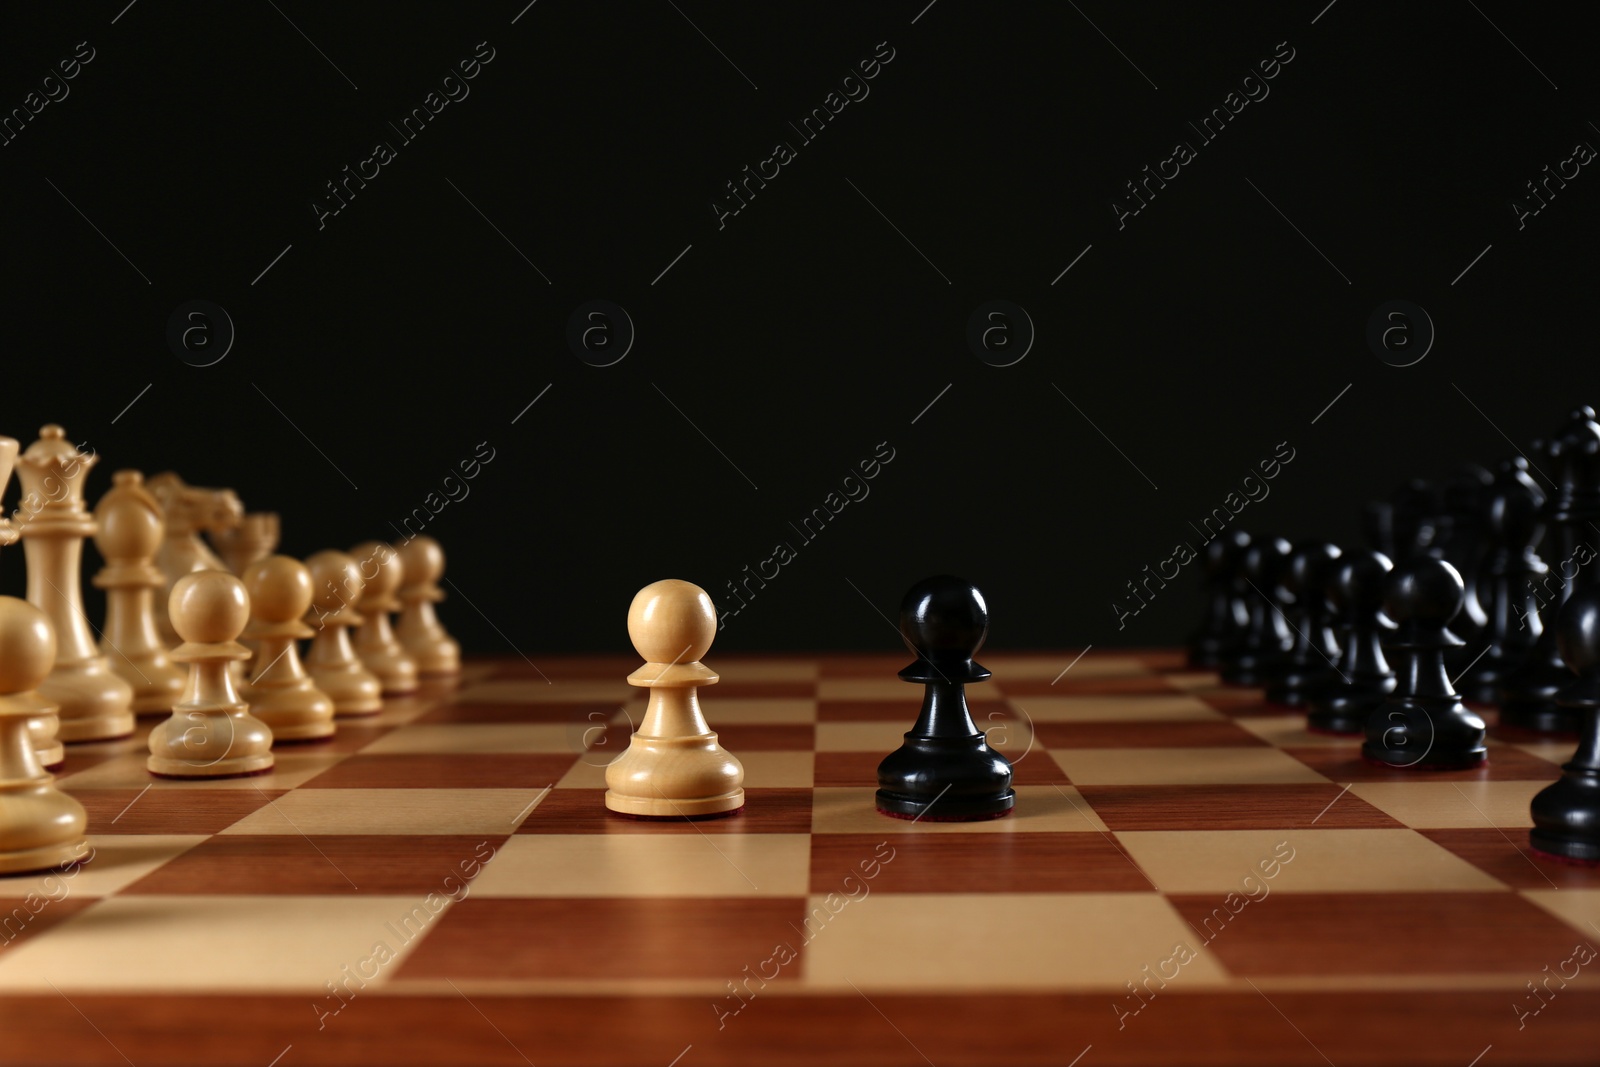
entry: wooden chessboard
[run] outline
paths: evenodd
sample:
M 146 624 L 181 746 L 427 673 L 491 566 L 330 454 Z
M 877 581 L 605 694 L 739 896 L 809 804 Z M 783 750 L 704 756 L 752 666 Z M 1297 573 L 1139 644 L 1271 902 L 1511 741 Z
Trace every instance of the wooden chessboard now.
M 914 719 L 920 691 L 895 679 L 899 657 L 710 656 L 724 680 L 703 694 L 709 720 L 746 767 L 747 808 L 734 818 L 688 823 L 629 821 L 603 809 L 603 769 L 641 713 L 643 694 L 620 681 L 637 663 L 627 658 L 475 661 L 457 687 L 390 701 L 379 718 L 345 722 L 329 744 L 281 748 L 273 775 L 206 784 L 150 779 L 140 739 L 72 749 L 60 781 L 88 807 L 94 859 L 73 876 L 0 878 L 0 1064 L 587 1064 L 701 1067 L 712 1064 L 1368 1064 L 1593 1064 L 1600 1053 L 1600 961 L 1600 871 L 1536 861 L 1527 851 L 1528 803 L 1572 745 L 1495 737 L 1486 769 L 1404 774 L 1362 764 L 1354 742 L 1306 734 L 1300 716 L 1265 707 L 1258 691 L 1222 689 L 1169 652 L 981 656 L 996 680 L 970 688 L 975 716 L 1016 766 L 1017 809 L 1008 819 L 960 824 L 888 819 L 873 811 L 874 767 Z

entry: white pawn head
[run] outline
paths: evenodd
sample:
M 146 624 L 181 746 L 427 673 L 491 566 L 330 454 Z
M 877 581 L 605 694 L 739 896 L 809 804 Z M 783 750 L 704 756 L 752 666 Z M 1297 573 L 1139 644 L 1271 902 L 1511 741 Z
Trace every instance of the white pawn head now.
M 234 641 L 243 630 L 249 618 L 250 604 L 244 584 L 233 575 L 220 571 L 200 571 L 185 575 L 174 584 L 169 599 L 169 617 L 175 631 L 186 642 L 196 644 L 223 644 Z
M 320 612 L 333 612 L 348 608 L 353 611 L 362 596 L 365 585 L 358 562 L 347 554 L 334 550 L 324 550 L 314 554 L 306 560 L 305 564 L 309 571 L 313 590 L 313 602 Z
M 637 593 L 630 606 L 628 617 L 629 636 L 639 655 L 651 663 L 689 664 L 700 660 L 710 648 L 716 632 L 716 612 L 706 591 L 691 583 L 675 579 L 665 579 L 646 586 Z
M 37 687 L 49 674 L 54 664 L 57 646 L 55 631 L 45 614 L 29 602 L 11 597 L 0 597 L 0 697 L 29 692 Z
M 267 624 L 281 624 L 298 620 L 309 610 L 313 597 L 312 577 L 309 568 L 294 558 L 275 554 L 255 562 L 246 568 L 242 580 L 255 619 Z
M 442 577 L 445 563 L 443 550 L 436 539 L 420 534 L 404 542 L 397 551 L 403 571 L 404 583 L 407 587 L 436 584 Z
M 398 552 L 386 542 L 373 540 L 361 543 L 350 550 L 349 555 L 357 561 L 365 584 L 361 600 L 361 608 L 377 611 L 398 611 L 400 606 L 394 595 L 404 582 L 404 564 Z

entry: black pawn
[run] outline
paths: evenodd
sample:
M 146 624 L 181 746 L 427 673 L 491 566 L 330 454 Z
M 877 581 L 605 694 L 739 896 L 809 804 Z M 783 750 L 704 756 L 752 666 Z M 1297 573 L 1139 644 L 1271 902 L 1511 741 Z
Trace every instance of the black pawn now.
M 1221 679 L 1228 684 L 1248 686 L 1263 685 L 1276 678 L 1283 671 L 1292 639 L 1282 611 L 1290 596 L 1281 586 L 1281 578 L 1291 551 L 1289 543 L 1281 537 L 1255 538 L 1245 553 L 1237 587 L 1248 608 L 1248 623 L 1238 645 L 1225 656 L 1221 665 Z
M 1528 461 L 1519 455 L 1502 465 L 1484 509 L 1484 527 L 1489 550 L 1481 569 L 1480 594 L 1488 622 L 1482 634 L 1487 646 L 1471 668 L 1461 687 L 1464 698 L 1479 703 L 1494 703 L 1500 699 L 1500 691 L 1510 674 L 1526 660 L 1543 632 L 1535 583 L 1545 578 L 1548 568 L 1533 550 L 1543 534 L 1541 510 L 1545 502 L 1544 494 L 1528 474 Z
M 1221 663 L 1225 655 L 1239 643 L 1249 622 L 1246 602 L 1237 592 L 1243 557 L 1250 544 L 1250 535 L 1243 530 L 1229 530 L 1207 543 L 1202 564 L 1207 608 L 1205 619 L 1188 640 L 1188 658 L 1190 666 L 1197 668 L 1213 668 Z
M 1437 554 L 1455 567 L 1463 576 L 1465 595 L 1463 610 L 1452 623 L 1452 631 L 1466 639 L 1474 656 L 1483 644 L 1480 637 L 1487 625 L 1487 613 L 1483 605 L 1482 570 L 1488 551 L 1485 515 L 1495 479 L 1487 470 L 1475 464 L 1464 464 L 1457 473 L 1446 480 L 1443 487 L 1442 539 L 1438 543 Z
M 1414 479 L 1399 487 L 1392 497 L 1392 526 L 1396 555 L 1392 557 L 1402 562 L 1414 556 L 1427 554 L 1434 549 L 1440 537 L 1437 520 L 1443 509 L 1442 495 L 1438 487 L 1426 480 Z
M 1534 826 L 1529 835 L 1533 850 L 1561 860 L 1591 864 L 1600 863 L 1600 588 L 1591 586 L 1574 593 L 1560 611 L 1555 627 L 1559 648 L 1567 666 L 1579 676 L 1560 693 L 1559 703 L 1581 719 L 1581 737 L 1574 757 L 1562 767 L 1563 777 L 1534 796 L 1530 807 Z
M 1294 641 L 1281 676 L 1267 688 L 1266 699 L 1271 703 L 1292 707 L 1303 706 L 1314 692 L 1328 684 L 1340 656 L 1340 649 L 1332 627 L 1332 609 L 1326 594 L 1327 576 L 1342 553 L 1336 545 L 1321 543 L 1307 543 L 1296 547 L 1290 558 L 1281 583 L 1295 599 L 1292 620 Z
M 1465 593 L 1460 573 L 1446 561 L 1423 555 L 1401 563 L 1389 576 L 1382 609 L 1398 626 L 1391 648 L 1398 652 L 1396 691 L 1369 716 L 1362 753 L 1368 761 L 1398 768 L 1449 769 L 1477 767 L 1487 760 L 1485 723 L 1464 705 L 1451 686 L 1444 663 L 1444 651 L 1460 643 L 1447 626 L 1462 608 Z
M 1384 656 L 1381 640 L 1386 630 L 1393 627 L 1382 615 L 1384 588 L 1393 564 L 1385 554 L 1368 549 L 1344 553 L 1331 569 L 1326 592 L 1339 620 L 1343 643 L 1335 683 L 1311 696 L 1307 727 L 1312 732 L 1345 735 L 1361 735 L 1371 714 L 1394 691 L 1397 681 Z
M 1577 591 L 1595 583 L 1597 569 L 1589 542 L 1594 525 L 1600 525 L 1600 426 L 1591 407 L 1584 406 L 1575 410 L 1535 463 L 1549 461 L 1548 472 L 1556 486 L 1545 506 L 1546 534 L 1542 555 L 1560 584 L 1544 606 L 1545 619 L 1556 619 L 1560 607 Z M 1571 680 L 1555 639 L 1556 626 L 1547 626 L 1524 664 L 1506 679 L 1499 725 L 1544 733 L 1574 733 L 1579 726 L 1577 715 L 1557 703 L 1558 694 Z
M 918 720 L 899 749 L 887 756 L 878 767 L 877 810 L 896 817 L 942 821 L 967 821 L 1003 816 L 1012 810 L 1015 799 L 1010 762 L 987 745 L 985 734 L 976 727 L 966 703 L 964 684 L 989 679 L 991 672 L 973 661 L 987 634 L 988 610 L 980 591 L 967 580 L 939 575 L 919 582 L 904 595 L 900 616 L 901 635 L 919 659 L 898 673 L 901 680 L 925 684 L 925 694 Z
M 1395 518 L 1393 503 L 1386 501 L 1368 501 L 1365 507 L 1363 517 L 1363 531 L 1370 548 L 1392 559 L 1396 556 Z

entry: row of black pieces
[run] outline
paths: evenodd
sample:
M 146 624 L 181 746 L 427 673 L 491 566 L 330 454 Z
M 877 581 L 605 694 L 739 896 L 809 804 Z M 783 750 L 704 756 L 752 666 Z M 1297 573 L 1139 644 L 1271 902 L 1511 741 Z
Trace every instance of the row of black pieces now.
M 1531 450 L 1554 474 L 1538 469 L 1556 487 L 1548 498 L 1531 476 L 1527 458 L 1515 456 L 1475 493 L 1472 478 L 1458 478 L 1430 498 L 1450 503 L 1454 510 L 1437 515 L 1418 502 L 1427 495 L 1413 482 L 1376 511 L 1384 520 L 1368 524 L 1375 551 L 1392 558 L 1384 546 L 1402 545 L 1401 560 L 1423 557 L 1449 561 L 1463 576 L 1463 605 L 1450 623 L 1445 659 L 1469 701 L 1501 705 L 1501 724 L 1542 733 L 1574 733 L 1579 723 L 1555 698 L 1571 677 L 1557 650 L 1553 630 L 1543 624 L 1575 590 L 1596 580 L 1596 568 L 1584 569 L 1597 555 L 1588 535 L 1600 529 L 1600 430 L 1591 408 L 1578 408 L 1551 441 Z M 1312 542 L 1292 548 L 1278 537 L 1253 540 L 1242 531 L 1229 531 L 1207 544 L 1208 616 L 1189 644 L 1192 664 L 1220 668 L 1226 680 L 1242 684 L 1269 684 L 1268 699 L 1295 707 L 1305 703 L 1308 685 L 1329 680 L 1328 670 L 1353 628 L 1377 626 L 1382 636 L 1393 632 L 1388 619 L 1361 615 L 1359 601 L 1372 605 L 1380 596 L 1369 573 L 1367 592 L 1333 579 L 1337 548 Z M 1555 562 L 1547 565 L 1535 545 Z
M 1577 751 L 1558 782 L 1538 795 L 1533 804 L 1532 847 L 1560 859 L 1600 863 L 1600 588 L 1582 567 L 1596 556 L 1583 534 L 1600 518 L 1600 426 L 1588 407 L 1578 409 L 1552 441 L 1533 450 L 1553 467 L 1555 491 L 1546 499 L 1521 456 L 1505 463 L 1467 514 L 1429 518 L 1426 511 L 1395 507 L 1386 514 L 1406 521 L 1376 525 L 1410 547 L 1398 568 L 1379 550 L 1345 553 L 1319 542 L 1292 548 L 1279 538 L 1252 539 L 1238 531 L 1207 545 L 1207 570 L 1213 581 L 1209 615 L 1189 647 L 1193 664 L 1219 667 L 1226 682 L 1266 686 L 1269 702 L 1309 708 L 1308 729 L 1366 736 L 1363 758 L 1385 766 L 1441 769 L 1476 766 L 1487 758 L 1484 722 L 1464 705 L 1450 680 L 1446 663 L 1466 664 L 1464 689 L 1475 702 L 1500 702 L 1502 725 L 1548 733 L 1582 732 Z M 1559 554 L 1562 561 L 1547 605 L 1532 584 L 1551 570 L 1534 551 L 1543 532 L 1545 551 Z M 1484 541 L 1477 551 L 1466 551 L 1461 539 L 1437 533 L 1474 529 Z M 1449 557 L 1451 544 L 1479 581 L 1467 581 Z M 1396 503 L 1419 495 L 1409 486 Z M 1555 625 L 1541 625 L 1541 606 Z M 1399 670 L 1388 669 L 1387 649 Z
M 1447 627 L 1464 602 L 1464 582 L 1449 562 L 1422 555 L 1392 568 L 1386 556 L 1369 549 L 1333 556 L 1331 589 L 1344 615 L 1347 640 L 1335 663 L 1321 671 L 1303 671 L 1298 666 L 1277 676 L 1267 689 L 1282 701 L 1284 682 L 1303 672 L 1306 680 L 1300 696 L 1308 707 L 1307 728 L 1313 732 L 1364 735 L 1363 759 L 1386 767 L 1443 770 L 1480 766 L 1488 757 L 1485 722 L 1463 703 L 1446 673 L 1445 652 L 1461 642 Z M 1535 850 L 1561 860 L 1600 864 L 1600 585 L 1588 584 L 1570 593 L 1549 632 L 1563 664 L 1564 682 L 1552 698 L 1573 720 L 1579 732 L 1577 748 L 1559 780 L 1536 795 L 1530 807 L 1534 824 L 1529 841 Z M 1392 654 L 1396 665 L 1391 670 L 1385 652 Z M 1381 642 L 1385 626 L 1393 627 Z

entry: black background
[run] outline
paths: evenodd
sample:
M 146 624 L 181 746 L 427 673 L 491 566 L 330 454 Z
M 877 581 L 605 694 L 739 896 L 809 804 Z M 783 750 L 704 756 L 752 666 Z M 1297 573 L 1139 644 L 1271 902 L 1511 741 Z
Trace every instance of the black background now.
M 1572 22 L 1576 4 L 1296 4 L 715 4 L 704 0 L 408 5 L 110 2 L 11 11 L 0 26 L 0 108 L 8 112 L 85 39 L 96 56 L 0 155 L 4 202 L 3 431 L 27 445 L 50 420 L 99 453 L 90 503 L 124 466 L 237 489 L 248 509 L 279 511 L 291 555 L 387 535 L 485 441 L 495 457 L 426 527 L 449 552 L 447 622 L 471 651 L 626 650 L 624 612 L 635 589 L 662 576 L 697 581 L 727 610 L 726 584 L 788 540 L 799 554 L 725 626 L 719 649 L 898 648 L 888 621 L 912 581 L 943 570 L 973 578 L 988 594 L 994 646 L 1050 648 L 1177 643 L 1200 604 L 1193 566 L 1120 629 L 1111 602 L 1286 441 L 1296 457 L 1236 521 L 1246 528 L 1359 543 L 1361 503 L 1406 479 L 1499 460 L 1596 396 L 1590 307 L 1600 179 L 1588 166 L 1519 231 L 1512 199 L 1581 141 L 1600 146 L 1591 22 Z M 1026 307 L 1038 339 L 1020 364 L 990 367 L 965 345 L 968 314 L 991 298 Z M 598 297 L 628 310 L 638 341 L 614 367 L 585 365 L 564 342 L 572 309 Z M 1371 311 L 1394 298 L 1425 307 L 1439 336 L 1422 363 L 1389 367 L 1363 340 Z M 238 330 L 226 359 L 197 369 L 166 347 L 167 318 L 192 298 L 224 306 Z M 789 530 L 882 442 L 896 458 L 810 545 Z M 410 145 L 389 129 L 485 40 L 495 57 Z M 1210 145 L 1189 130 L 1282 42 L 1295 57 Z M 895 55 L 811 144 L 790 130 L 882 41 Z M 1110 203 L 1181 139 L 1199 155 L 1121 230 Z M 785 139 L 798 157 L 719 230 L 712 198 Z M 320 229 L 310 204 L 384 139 L 398 156 Z M 21 595 L 22 552 L 0 557 L 0 589 Z

